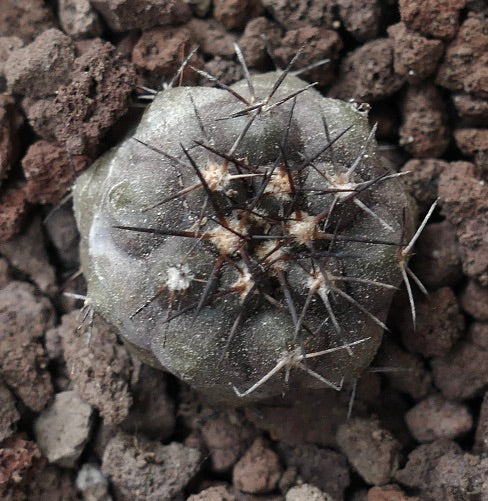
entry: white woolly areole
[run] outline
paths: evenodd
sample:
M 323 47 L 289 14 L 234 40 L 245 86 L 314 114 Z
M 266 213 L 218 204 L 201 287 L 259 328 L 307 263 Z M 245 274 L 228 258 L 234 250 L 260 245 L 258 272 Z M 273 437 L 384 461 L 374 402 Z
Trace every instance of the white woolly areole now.
M 176 291 L 183 291 L 189 288 L 194 277 L 194 275 L 187 264 L 172 266 L 168 268 L 167 273 L 167 277 L 166 284 L 167 290 L 171 292 Z
M 256 247 L 255 253 L 259 260 L 267 266 L 269 266 L 270 271 L 275 272 L 280 271 L 284 271 L 287 267 L 286 258 L 287 254 L 284 249 L 282 245 L 280 245 L 275 241 L 268 241 L 263 243 Z
M 230 229 L 220 226 L 214 230 L 212 232 L 210 240 L 217 248 L 222 255 L 231 255 L 235 253 L 242 244 L 243 239 L 237 233 L 244 235 L 247 234 L 247 229 L 242 227 L 241 222 L 235 219 L 233 220 L 228 220 L 227 223 Z
M 212 162 L 210 162 L 206 168 L 202 171 L 202 175 L 211 191 L 222 191 L 227 185 L 229 181 L 230 175 L 226 166 L 222 165 Z
M 311 242 L 314 240 L 317 224 L 316 217 L 303 212 L 298 215 L 295 211 L 291 215 L 289 220 L 286 225 L 288 235 L 300 244 L 306 244 Z

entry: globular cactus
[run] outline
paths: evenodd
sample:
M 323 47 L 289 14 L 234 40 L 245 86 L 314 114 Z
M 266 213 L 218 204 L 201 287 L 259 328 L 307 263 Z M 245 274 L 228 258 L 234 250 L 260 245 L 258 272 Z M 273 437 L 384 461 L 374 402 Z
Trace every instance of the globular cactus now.
M 116 327 L 125 341 L 149 364 L 167 370 L 218 402 L 238 404 L 283 393 L 288 388 L 341 388 L 344 381 L 354 381 L 370 363 L 380 343 L 392 296 L 406 269 L 405 244 L 413 234 L 413 215 L 401 181 L 382 164 L 365 110 L 353 104 L 322 97 L 315 89 L 286 71 L 250 77 L 229 88 L 170 88 L 157 95 L 132 136 L 99 159 L 77 182 L 74 193 L 76 215 L 82 237 L 81 250 L 82 267 L 88 282 L 88 296 L 95 310 Z

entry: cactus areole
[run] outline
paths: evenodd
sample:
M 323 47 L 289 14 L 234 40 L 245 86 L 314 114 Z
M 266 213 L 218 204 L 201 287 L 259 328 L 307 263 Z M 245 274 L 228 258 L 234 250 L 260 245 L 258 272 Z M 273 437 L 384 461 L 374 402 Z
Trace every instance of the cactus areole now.
M 344 381 L 354 381 L 370 363 L 380 345 L 392 296 L 402 279 L 400 248 L 412 235 L 414 223 L 407 196 L 398 177 L 387 170 L 377 153 L 374 132 L 368 124 L 367 113 L 351 103 L 325 98 L 297 77 L 277 72 L 259 75 L 228 88 L 170 88 L 156 95 L 133 135 L 102 157 L 77 180 L 74 195 L 76 216 L 82 237 L 81 259 L 88 286 L 88 297 L 96 312 L 116 327 L 124 340 L 144 361 L 172 373 L 217 402 L 240 404 L 302 388 L 341 388 Z

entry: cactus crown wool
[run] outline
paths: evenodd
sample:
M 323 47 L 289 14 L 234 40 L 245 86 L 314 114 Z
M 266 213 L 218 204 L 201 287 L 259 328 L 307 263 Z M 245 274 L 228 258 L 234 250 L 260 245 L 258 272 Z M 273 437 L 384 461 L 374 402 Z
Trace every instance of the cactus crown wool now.
M 217 88 L 171 88 L 155 96 L 132 137 L 99 159 L 77 182 L 74 193 L 76 214 L 82 237 L 81 258 L 88 285 L 88 295 L 96 311 L 118 328 L 121 336 L 146 362 L 169 371 L 217 401 L 234 404 L 280 394 L 286 389 L 329 387 L 339 391 L 344 381 L 355 380 L 370 363 L 380 343 L 392 296 L 403 277 L 410 249 L 405 247 L 413 232 L 413 214 L 400 180 L 384 166 L 376 151 L 375 129 L 370 129 L 365 111 L 353 104 L 322 97 L 314 88 L 286 71 L 248 77 L 230 88 L 217 82 Z

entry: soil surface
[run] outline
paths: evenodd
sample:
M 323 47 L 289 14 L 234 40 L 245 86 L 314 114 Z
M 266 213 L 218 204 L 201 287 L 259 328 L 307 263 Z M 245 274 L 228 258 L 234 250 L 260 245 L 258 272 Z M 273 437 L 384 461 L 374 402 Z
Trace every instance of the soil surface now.
M 0 498 L 8 500 L 283 500 L 394 501 L 488 500 L 488 80 L 488 8 L 484 0 L 3 0 L 0 15 Z M 194 46 L 200 48 L 190 63 L 229 84 L 241 79 L 243 74 L 232 44 L 240 44 L 251 73 L 283 68 L 302 46 L 299 68 L 327 58 L 330 62 L 302 74 L 325 95 L 369 104 L 381 149 L 395 170 L 405 172 L 404 180 L 423 217 L 436 198 L 440 202 L 417 244 L 412 266 L 430 294 L 415 291 L 417 323 L 413 329 L 406 292 L 397 293 L 387 324 L 391 327 L 373 365 L 353 389 L 316 391 L 239 409 L 215 408 L 174 378 L 138 362 L 128 352 L 111 327 L 83 308 L 84 280 L 79 272 L 78 235 L 71 206 L 70 188 L 77 175 L 124 136 L 143 111 L 149 88 L 163 90 Z M 204 77 L 187 67 L 174 85 L 211 85 Z

